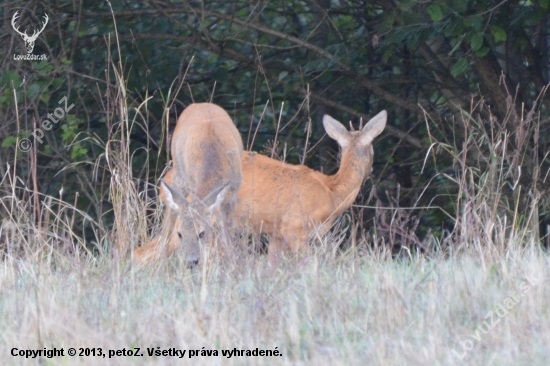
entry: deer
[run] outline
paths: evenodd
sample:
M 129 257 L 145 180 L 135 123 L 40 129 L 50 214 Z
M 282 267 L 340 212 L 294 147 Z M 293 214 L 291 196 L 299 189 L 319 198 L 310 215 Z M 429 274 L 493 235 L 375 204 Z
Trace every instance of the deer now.
M 44 14 L 44 21 L 41 29 L 33 32 L 32 36 L 27 35 L 27 29 L 23 32 L 19 32 L 19 27 L 16 27 L 16 20 L 18 17 L 18 10 L 13 15 L 11 23 L 14 30 L 23 38 L 28 54 L 32 53 L 35 45 L 35 41 L 45 28 L 48 22 L 49 18 L 47 14 Z
M 243 232 L 249 230 L 258 235 L 263 233 L 269 235 L 268 255 L 272 260 L 286 251 L 301 252 L 313 236 L 323 237 L 332 226 L 337 217 L 351 206 L 355 200 L 364 181 L 371 175 L 374 156 L 372 141 L 385 129 L 387 114 L 384 109 L 357 131 L 349 131 L 339 122 L 327 114 L 323 118 L 323 123 L 326 133 L 337 142 L 342 150 L 340 166 L 336 174 L 329 176 L 303 165 L 292 165 L 252 152 L 244 151 L 242 157 L 242 183 L 237 195 L 235 213 L 238 229 Z M 153 239 L 148 245 L 152 247 L 164 237 L 171 241 L 175 240 L 175 234 L 169 219 L 165 217 L 161 234 Z M 163 179 L 169 183 L 173 178 L 174 169 L 170 169 Z M 160 196 L 162 201 L 166 202 L 165 188 L 161 185 Z
M 240 187 L 242 179 L 241 161 L 243 149 L 241 136 L 229 115 L 223 108 L 211 103 L 196 103 L 188 106 L 179 117 L 171 140 L 171 151 L 173 166 L 171 174 L 160 181 L 164 201 L 168 207 L 163 224 L 160 238 L 169 239 L 167 243 L 163 240 L 154 240 L 134 251 L 134 260 L 147 261 L 163 252 L 171 253 L 181 247 L 188 266 L 195 266 L 199 261 L 202 246 L 211 245 L 214 241 L 214 227 L 221 226 L 222 237 L 226 244 L 230 241 L 230 233 L 234 226 L 234 211 L 236 203 L 236 194 Z
M 253 233 L 269 234 L 268 254 L 272 259 L 289 250 L 295 253 L 302 251 L 313 237 L 325 235 L 339 216 L 353 204 L 364 181 L 371 175 L 374 156 L 372 142 L 385 128 L 388 113 L 384 110 L 375 116 L 363 127 L 358 131 L 349 131 L 339 122 L 329 115 L 323 116 L 323 125 L 327 134 L 338 143 L 341 149 L 341 159 L 339 169 L 335 175 L 327 175 L 303 165 L 293 165 L 258 154 L 243 154 L 242 166 L 243 179 L 235 212 L 238 222 L 249 227 Z

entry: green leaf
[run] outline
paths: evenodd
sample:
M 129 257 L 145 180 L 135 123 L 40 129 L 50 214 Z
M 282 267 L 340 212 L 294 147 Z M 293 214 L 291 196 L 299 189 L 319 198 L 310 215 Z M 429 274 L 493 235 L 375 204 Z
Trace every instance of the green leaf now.
M 66 81 L 60 78 L 56 78 L 52 80 L 52 82 L 51 87 L 55 89 L 56 89 L 62 85 L 62 84 Z
M 484 57 L 490 50 L 488 47 L 482 47 L 482 48 L 475 52 L 476 56 L 480 57 Z
M 460 46 L 462 44 L 463 38 L 464 37 L 459 37 L 451 40 L 451 46 L 453 47 L 449 53 L 448 54 L 449 56 L 453 54 Z
M 480 15 L 475 15 L 468 17 L 464 22 L 464 26 L 472 28 L 477 31 L 481 31 L 484 27 L 484 21 L 482 16 Z
M 505 30 L 500 27 L 496 26 L 491 27 L 491 31 L 496 41 L 506 41 L 507 39 L 507 35 L 505 31 Z
M 39 85 L 35 83 L 34 83 L 30 85 L 27 90 L 28 92 L 29 98 L 31 98 L 31 99 L 38 95 L 40 93 L 41 89 Z
M 278 80 L 280 81 L 284 79 L 288 74 L 288 72 L 287 71 L 284 71 L 280 72 Z
M 388 13 L 388 15 L 381 20 L 379 31 L 382 32 L 386 32 L 390 31 L 393 27 L 394 22 L 395 24 L 396 11 L 391 11 L 393 12 Z
M 470 44 L 473 51 L 478 51 L 483 45 L 483 33 L 480 32 L 473 35 L 470 40 Z
M 34 64 L 35 69 L 42 72 L 40 73 L 42 74 L 46 74 L 50 73 L 53 69 L 53 67 L 51 63 L 50 64 L 47 60 L 43 60 L 38 63 L 39 64 Z
M 417 5 L 416 2 L 417 1 L 409 1 L 405 0 L 407 1 L 398 2 L 398 9 L 407 11 L 408 10 L 412 9 L 413 7 Z
M 334 79 L 334 77 L 333 73 L 329 72 L 323 72 L 318 78 L 317 76 L 317 81 L 322 85 L 325 83 L 330 83 L 330 81 Z
M 463 57 L 462 57 L 453 65 L 450 71 L 452 76 L 455 77 L 463 73 L 467 70 L 469 65 L 467 59 Z
M 17 138 L 12 136 L 7 136 L 3 141 L 1 145 L 2 148 L 7 147 L 14 146 L 17 142 Z
M 20 86 L 21 82 L 20 75 L 16 72 L 8 70 L 6 70 L 3 74 L 2 78 L 5 83 L 6 83 L 8 88 L 12 89 L 12 83 L 11 83 L 13 80 L 13 86 L 17 88 L 18 87 Z
M 428 6 L 427 10 L 430 16 L 433 21 L 440 21 L 443 17 L 443 12 L 441 6 L 441 5 L 436 3 L 429 6 Z
M 40 96 L 40 101 L 41 101 L 45 104 L 47 105 L 50 99 L 50 94 L 48 93 L 42 93 Z
M 76 160 L 77 159 L 81 157 L 86 155 L 89 149 L 83 148 L 78 144 L 75 144 L 73 147 L 71 154 L 71 158 Z
M 384 63 L 388 62 L 389 58 L 393 55 L 394 51 L 393 47 L 388 47 L 384 52 L 382 56 L 382 59 Z

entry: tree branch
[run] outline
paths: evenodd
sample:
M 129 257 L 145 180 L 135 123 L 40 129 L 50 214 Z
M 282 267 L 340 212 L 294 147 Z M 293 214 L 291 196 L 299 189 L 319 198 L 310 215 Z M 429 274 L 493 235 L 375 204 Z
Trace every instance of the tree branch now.
M 404 100 L 393 94 L 381 88 L 370 80 L 360 75 L 349 65 L 340 60 L 334 55 L 327 51 L 313 44 L 293 36 L 280 32 L 274 30 L 261 25 L 241 20 L 236 18 L 231 15 L 227 15 L 202 9 L 194 8 L 190 7 L 194 13 L 202 15 L 204 17 L 213 17 L 224 20 L 262 32 L 293 43 L 313 52 L 318 55 L 333 62 L 342 69 L 343 73 L 352 78 L 360 85 L 369 90 L 381 98 L 391 103 L 412 111 L 416 113 L 423 113 L 421 108 L 415 104 Z M 134 11 L 125 11 L 115 13 L 115 17 L 158 14 L 157 10 L 138 10 Z M 87 12 L 83 14 L 90 16 L 111 17 L 111 13 L 93 13 Z M 178 8 L 170 9 L 171 13 L 177 12 L 184 13 L 189 12 L 184 9 Z

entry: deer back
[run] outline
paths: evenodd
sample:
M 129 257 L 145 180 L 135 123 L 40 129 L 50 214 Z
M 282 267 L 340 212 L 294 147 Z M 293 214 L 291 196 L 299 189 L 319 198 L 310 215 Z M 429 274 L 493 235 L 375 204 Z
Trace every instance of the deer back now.
M 174 168 L 174 184 L 183 184 L 196 199 L 203 200 L 214 190 L 228 183 L 230 188 L 229 198 L 236 193 L 240 186 L 242 177 L 241 164 L 241 159 L 243 148 L 241 137 L 229 115 L 219 106 L 209 103 L 192 104 L 183 111 L 179 118 L 172 138 L 171 149 Z

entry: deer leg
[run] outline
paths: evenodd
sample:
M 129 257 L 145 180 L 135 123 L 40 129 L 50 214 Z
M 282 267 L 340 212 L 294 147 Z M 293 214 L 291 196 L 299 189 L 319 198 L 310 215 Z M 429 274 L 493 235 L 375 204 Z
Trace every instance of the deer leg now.
M 289 248 L 293 253 L 298 253 L 304 250 L 304 248 L 307 248 L 308 241 L 307 240 L 307 232 L 305 228 L 300 226 L 301 227 L 287 228 L 282 232 L 282 236 L 285 238 Z
M 146 244 L 139 247 L 134 250 L 134 260 L 138 262 L 147 262 L 152 259 L 155 255 L 155 253 L 159 254 L 158 248 L 159 244 L 162 239 L 161 235 L 157 235 Z
M 278 233 L 272 233 L 270 235 L 268 249 L 268 257 L 269 261 L 273 266 L 277 261 L 277 259 L 283 255 L 288 245 L 284 236 L 282 236 Z
M 235 232 L 234 211 L 235 213 L 235 201 L 231 200 L 224 206 L 222 210 L 223 218 L 222 227 L 225 244 L 230 247 L 232 243 L 232 236 Z
M 162 255 L 169 255 L 178 249 L 179 245 L 177 234 L 174 229 L 176 221 L 176 218 L 172 210 L 168 206 L 161 227 L 161 232 L 153 238 L 146 244 L 142 245 L 134 250 L 134 260 L 141 262 L 148 262 L 154 259 L 158 259 Z

